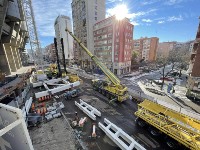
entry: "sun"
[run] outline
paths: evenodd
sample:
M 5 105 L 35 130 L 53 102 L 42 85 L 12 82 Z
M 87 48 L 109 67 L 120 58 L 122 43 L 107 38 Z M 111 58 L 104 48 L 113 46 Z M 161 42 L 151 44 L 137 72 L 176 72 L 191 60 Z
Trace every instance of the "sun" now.
M 114 10 L 115 10 L 115 14 L 117 19 L 120 20 L 125 19 L 123 18 L 127 17 L 128 13 L 128 9 L 126 5 L 124 4 L 120 4 L 122 5 L 117 5 Z

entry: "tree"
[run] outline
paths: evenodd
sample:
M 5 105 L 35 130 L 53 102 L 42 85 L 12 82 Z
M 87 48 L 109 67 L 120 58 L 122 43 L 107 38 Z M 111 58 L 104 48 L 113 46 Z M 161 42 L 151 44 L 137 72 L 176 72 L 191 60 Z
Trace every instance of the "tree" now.
M 164 81 L 165 78 L 175 69 L 179 70 L 179 77 L 180 77 L 182 73 L 181 74 L 182 69 L 186 69 L 189 62 L 189 58 L 190 56 L 189 52 L 187 48 L 183 49 L 182 47 L 177 47 L 175 48 L 171 51 L 170 52 L 168 57 L 166 58 L 162 57 L 158 57 L 156 61 L 156 65 L 157 63 L 161 68 L 162 66 L 162 71 L 160 73 L 162 77 L 161 91 L 163 89 Z M 166 66 L 169 64 L 171 64 L 171 69 L 168 71 L 166 71 Z
M 133 51 L 132 53 L 131 62 L 131 68 L 132 70 L 136 68 L 137 68 L 138 64 L 138 59 L 139 53 L 137 51 Z

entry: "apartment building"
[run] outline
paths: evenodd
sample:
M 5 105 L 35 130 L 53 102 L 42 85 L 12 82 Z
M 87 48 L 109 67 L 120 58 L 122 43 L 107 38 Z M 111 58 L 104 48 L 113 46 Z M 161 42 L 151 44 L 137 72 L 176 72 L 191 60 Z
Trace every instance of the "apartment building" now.
M 131 70 L 131 52 L 132 48 L 133 30 L 133 26 L 130 22 L 129 19 L 125 18 L 122 20 L 117 20 L 115 16 L 112 16 L 103 20 L 102 20 L 94 25 L 94 54 L 112 71 L 116 74 L 119 75 L 130 72 Z
M 155 37 L 147 38 L 146 36 L 145 38 L 141 38 L 139 39 L 133 40 L 133 51 L 137 51 L 139 54 L 139 59 L 145 59 L 143 60 L 147 61 L 151 62 L 156 60 L 156 53 L 159 41 L 159 38 Z
M 54 25 L 55 33 L 57 41 L 57 45 L 59 60 L 61 60 L 61 62 L 63 62 L 62 59 L 63 61 L 62 47 L 61 42 L 61 38 L 63 38 L 64 52 L 66 63 L 68 63 L 72 61 L 74 57 L 73 46 L 73 39 L 68 32 L 65 31 L 66 27 L 67 28 L 71 31 L 72 31 L 71 19 L 68 16 L 60 15 L 56 18 Z
M 4 1 L 0 1 L 0 72 L 6 73 L 8 75 L 12 73 L 10 72 L 15 72 L 22 67 L 21 55 L 23 55 L 20 53 L 24 52 L 25 44 L 27 43 L 28 35 L 27 29 L 25 21 L 24 11 L 22 5 L 22 1 L 20 0 L 2 0 Z
M 200 22 L 198 28 L 196 36 L 196 38 L 193 44 L 193 50 L 192 50 L 189 64 L 189 68 L 187 72 L 188 72 L 189 76 L 188 81 L 188 88 L 192 90 L 200 92 Z
M 55 46 L 53 42 L 52 44 L 50 44 L 45 47 L 44 54 L 47 60 L 49 60 L 51 62 L 56 62 L 57 59 L 56 56 Z
M 175 50 L 176 44 L 176 42 L 174 41 L 172 42 L 166 42 L 158 43 L 157 52 L 157 57 L 167 58 L 169 56 L 170 50 L 171 52 L 174 48 Z
M 105 0 L 72 0 L 71 7 L 72 5 L 72 7 L 73 28 L 75 36 L 79 38 L 88 49 L 93 53 L 94 53 L 93 33 L 93 25 L 98 21 L 105 19 L 106 10 L 105 7 Z M 76 42 L 74 44 L 74 52 L 78 61 L 77 63 L 81 65 L 82 68 L 88 68 L 92 69 L 94 64 L 90 58 Z

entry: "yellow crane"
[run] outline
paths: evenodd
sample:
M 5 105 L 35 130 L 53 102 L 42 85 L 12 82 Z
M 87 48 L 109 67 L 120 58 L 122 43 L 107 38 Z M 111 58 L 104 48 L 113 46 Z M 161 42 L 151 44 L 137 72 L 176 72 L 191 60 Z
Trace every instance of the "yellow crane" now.
M 135 114 L 138 118 L 136 119 L 139 126 L 143 127 L 145 126 L 149 126 L 150 133 L 155 136 L 162 134 L 162 137 L 166 137 L 166 140 L 165 140 L 167 144 L 171 149 L 175 149 L 180 144 L 184 145 L 190 149 L 196 150 L 200 150 L 200 121 L 197 116 L 199 115 L 185 110 L 181 111 L 181 108 L 174 107 L 174 110 L 172 106 L 165 106 L 155 102 L 147 100 L 144 100 L 142 103 L 138 104 L 138 109 L 135 113 Z
M 95 63 L 104 73 L 107 77 L 108 77 L 109 81 L 99 80 L 100 79 L 92 80 L 92 84 L 95 90 L 99 91 L 101 94 L 105 95 L 108 99 L 113 100 L 115 100 L 121 102 L 130 98 L 129 97 L 127 90 L 127 87 L 121 84 L 119 79 L 103 64 L 100 60 L 87 49 L 79 39 L 72 34 L 72 32 L 67 29 L 66 30 L 83 49 L 90 57 Z
M 178 109 L 177 111 L 172 109 L 171 106 L 165 106 L 153 101 L 145 100 L 138 105 L 138 110 L 135 112 L 137 124 L 142 127 L 149 126 L 150 133 L 155 136 L 161 136 L 166 138 L 165 140 L 170 149 L 175 149 L 179 145 L 183 145 L 191 149 L 196 150 L 200 150 L 200 119 L 196 119 L 196 118 L 181 112 Z M 67 29 L 66 30 L 79 44 L 96 64 L 103 71 L 105 75 L 109 78 L 110 82 L 97 79 L 92 81 L 94 88 L 104 95 L 111 99 L 114 97 L 120 102 L 121 102 L 129 98 L 128 92 L 127 91 L 127 87 L 121 84 L 119 79 L 94 55 L 83 45 L 81 41 L 77 38 Z

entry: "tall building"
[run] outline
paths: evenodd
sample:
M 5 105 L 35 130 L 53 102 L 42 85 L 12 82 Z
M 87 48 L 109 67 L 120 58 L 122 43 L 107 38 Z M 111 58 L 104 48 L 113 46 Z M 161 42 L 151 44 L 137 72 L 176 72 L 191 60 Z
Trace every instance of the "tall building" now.
M 10 72 L 15 72 L 22 67 L 21 55 L 20 53 L 24 52 L 25 44 L 27 43 L 28 35 L 27 29 L 25 21 L 24 11 L 22 5 L 22 1 L 20 0 L 11 0 L 13 1 L 8 0 L 4 0 L 0 2 L 0 72 L 6 73 L 7 75 L 12 73 Z
M 131 51 L 132 47 L 133 31 L 133 26 L 130 22 L 129 19 L 125 18 L 122 20 L 117 20 L 115 16 L 113 16 L 106 19 L 102 20 L 94 25 L 94 54 L 112 71 L 116 74 L 118 75 L 130 72 L 131 70 Z
M 73 28 L 75 36 L 79 38 L 88 49 L 93 53 L 94 53 L 93 33 L 93 25 L 98 21 L 105 19 L 105 15 L 106 11 L 105 6 L 105 0 L 73 0 L 71 4 L 72 8 Z M 78 57 L 78 62 L 81 66 L 83 68 L 92 68 L 93 64 L 92 60 L 90 58 L 78 44 L 79 43 L 75 43 L 74 48 L 76 57 L 77 55 Z
M 151 62 L 156 60 L 156 53 L 159 41 L 159 38 L 155 37 L 147 38 L 146 36 L 145 38 L 141 38 L 139 39 L 133 40 L 133 51 L 135 51 L 139 52 L 139 55 L 140 59 L 145 59 L 143 60 L 147 61 Z
M 170 51 L 172 51 L 176 46 L 176 42 L 161 42 L 163 43 L 159 43 L 157 49 L 157 57 L 161 57 L 166 58 L 169 56 Z
M 73 39 L 65 30 L 67 27 L 71 32 L 72 30 L 71 21 L 69 17 L 62 15 L 60 15 L 56 18 L 54 26 L 55 30 L 55 33 L 57 41 L 57 46 L 59 58 L 59 60 L 63 60 L 62 47 L 61 42 L 61 38 L 63 38 L 64 51 L 66 63 L 72 62 L 70 61 L 74 58 L 73 45 Z
M 188 82 L 188 88 L 195 91 L 200 91 L 200 22 L 199 24 L 196 36 L 196 40 L 194 42 L 193 46 L 193 50 L 192 50 L 189 64 L 189 68 L 187 72 L 188 72 L 190 76 L 189 75 Z

